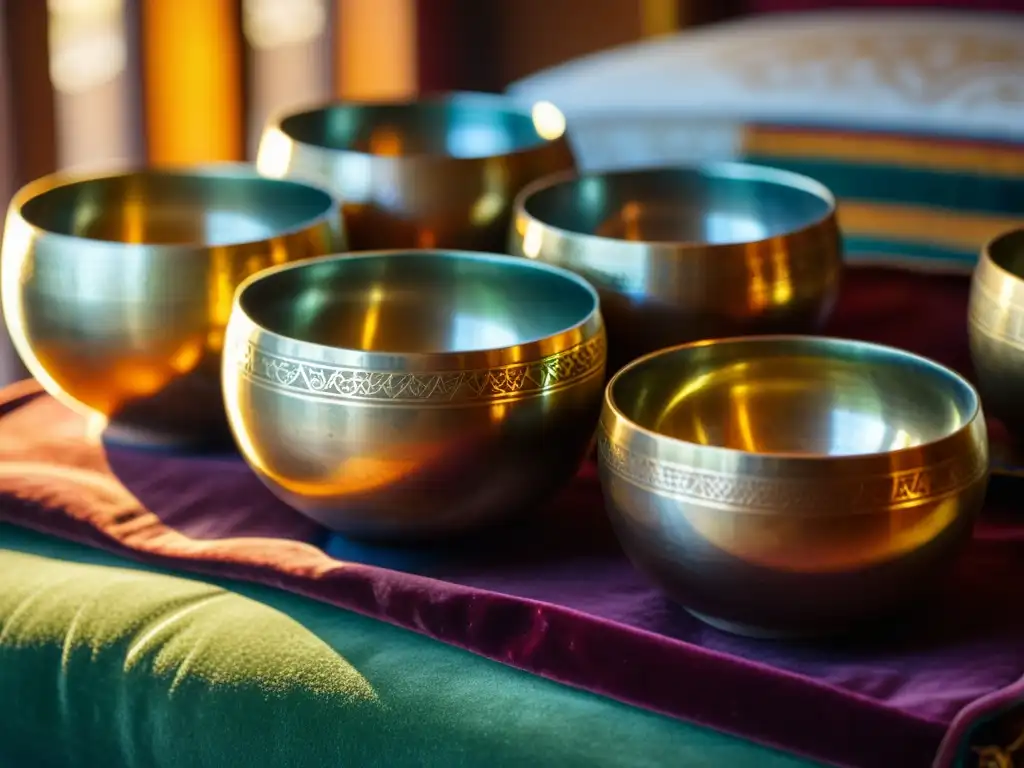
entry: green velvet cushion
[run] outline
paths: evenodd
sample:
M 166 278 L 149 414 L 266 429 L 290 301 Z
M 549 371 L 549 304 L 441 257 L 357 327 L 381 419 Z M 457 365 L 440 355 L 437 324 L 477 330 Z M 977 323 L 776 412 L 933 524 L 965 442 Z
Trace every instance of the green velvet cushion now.
M 778 768 L 810 765 L 793 757 L 540 679 L 389 625 L 272 589 L 201 581 L 167 575 L 75 545 L 0 524 L 0 767 L 79 766 L 91 768 L 238 767 L 437 766 L 752 766 Z

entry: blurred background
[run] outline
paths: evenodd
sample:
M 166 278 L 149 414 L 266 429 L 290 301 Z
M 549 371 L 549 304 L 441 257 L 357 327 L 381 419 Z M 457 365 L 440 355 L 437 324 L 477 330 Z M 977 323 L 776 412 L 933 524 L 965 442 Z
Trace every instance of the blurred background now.
M 265 117 L 276 110 L 333 99 L 403 98 L 422 92 L 457 89 L 501 91 L 512 81 L 583 54 L 731 16 L 733 0 L 0 0 L 0 203 L 6 208 L 10 196 L 21 184 L 54 171 L 116 162 L 170 164 L 252 159 Z M 0 384 L 25 375 L 4 336 L 0 334 Z

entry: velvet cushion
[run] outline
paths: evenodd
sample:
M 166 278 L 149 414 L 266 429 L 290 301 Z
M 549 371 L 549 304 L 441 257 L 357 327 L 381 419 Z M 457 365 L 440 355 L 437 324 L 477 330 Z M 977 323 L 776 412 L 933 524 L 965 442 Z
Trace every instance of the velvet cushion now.
M 669 765 L 804 768 L 812 764 L 743 741 L 561 686 L 389 625 L 269 588 L 178 578 L 61 541 L 0 524 L 0 766 L 138 768 L 337 768 L 341 766 L 653 766 Z
M 542 72 L 511 86 L 510 93 L 527 103 L 548 99 L 564 110 L 579 160 L 585 170 L 741 159 L 805 172 L 828 185 L 840 200 L 839 215 L 850 260 L 967 273 L 985 241 L 1024 222 L 1024 17 L 944 11 L 864 9 L 829 12 L 770 14 L 700 28 L 607 51 Z

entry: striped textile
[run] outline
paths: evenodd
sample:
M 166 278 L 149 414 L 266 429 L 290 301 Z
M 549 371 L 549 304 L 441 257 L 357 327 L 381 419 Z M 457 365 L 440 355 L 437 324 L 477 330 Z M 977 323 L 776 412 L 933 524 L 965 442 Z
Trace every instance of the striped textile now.
M 829 186 L 840 201 L 839 212 L 848 258 L 855 263 L 879 262 L 944 271 L 966 271 L 972 269 L 980 249 L 989 239 L 1008 229 L 1024 226 L 1024 144 L 815 128 L 753 124 L 743 128 L 740 153 L 744 160 L 780 167 L 812 176 Z

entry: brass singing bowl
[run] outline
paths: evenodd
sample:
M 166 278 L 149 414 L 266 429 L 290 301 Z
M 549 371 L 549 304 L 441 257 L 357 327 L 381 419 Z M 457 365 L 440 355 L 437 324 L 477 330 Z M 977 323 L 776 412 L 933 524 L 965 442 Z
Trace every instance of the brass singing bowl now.
M 697 167 L 618 171 L 585 175 L 561 174 L 532 183 L 517 196 L 508 249 L 514 254 L 567 268 L 587 278 L 599 291 L 608 328 L 610 362 L 613 369 L 639 356 L 664 347 L 702 339 L 754 334 L 811 332 L 824 322 L 836 302 L 842 265 L 841 241 L 835 218 L 835 200 L 827 188 L 812 179 L 786 171 L 740 163 L 719 163 Z
M 968 314 L 969 341 L 978 386 L 987 411 L 1002 422 L 1018 442 L 1024 437 L 1024 291 L 1024 228 L 1002 234 L 989 242 L 983 250 L 973 275 Z
M 246 277 L 266 267 L 339 250 L 344 245 L 338 206 L 328 193 L 299 183 L 263 178 L 244 166 L 228 165 L 186 170 L 142 170 L 91 175 L 58 174 L 32 182 L 16 194 L 8 211 L 2 249 L 2 308 L 14 345 L 31 373 L 56 397 L 75 408 L 107 419 L 110 438 L 131 442 L 181 447 L 230 440 L 219 383 L 223 338 L 236 286 Z
M 573 475 L 591 443 L 600 408 L 605 362 L 605 336 L 596 293 L 584 280 L 564 270 L 501 256 L 447 251 L 391 251 L 330 258 L 268 270 L 246 282 L 238 291 L 229 329 L 222 381 L 229 419 L 242 454 L 265 484 L 287 504 L 337 532 L 366 539 L 416 539 L 458 533 L 532 508 Z
M 271 119 L 263 133 L 256 165 L 266 176 L 304 179 L 327 187 L 341 200 L 352 250 L 424 248 L 465 249 L 504 253 L 514 195 L 529 182 L 550 173 L 573 168 L 575 163 L 565 135 L 565 119 L 553 105 L 543 102 L 526 109 L 499 95 L 458 93 L 403 102 L 345 102 Z
M 695 343 L 661 351 L 635 361 L 613 376 L 606 392 L 598 439 L 600 472 L 608 513 L 622 546 L 635 565 L 694 615 L 727 632 L 764 637 L 793 637 L 834 634 L 892 614 L 937 584 L 971 534 L 972 522 L 983 503 L 988 471 L 986 427 L 978 396 L 967 381 L 939 364 L 903 351 L 867 343 L 806 336 L 764 336 Z

